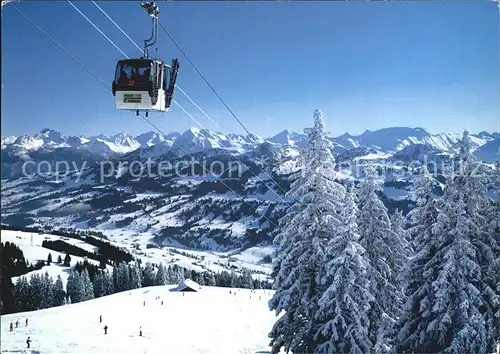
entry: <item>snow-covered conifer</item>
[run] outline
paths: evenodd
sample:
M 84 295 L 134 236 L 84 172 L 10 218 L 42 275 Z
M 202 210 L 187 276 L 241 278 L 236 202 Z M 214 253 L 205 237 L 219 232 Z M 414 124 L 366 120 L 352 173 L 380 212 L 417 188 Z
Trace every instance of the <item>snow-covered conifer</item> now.
M 130 266 L 130 272 L 129 270 L 130 277 L 131 289 L 136 289 L 142 287 L 143 280 L 142 279 L 142 271 L 140 266 L 137 262 Z
M 54 306 L 54 285 L 53 280 L 46 271 L 41 279 L 42 283 L 42 292 L 40 308 L 48 308 Z
M 208 271 L 204 273 L 205 285 L 208 286 L 215 286 L 216 284 L 216 282 L 215 277 L 213 272 Z
M 346 195 L 345 206 L 341 216 L 344 223 L 342 227 L 332 231 L 333 237 L 329 240 L 326 251 L 329 260 L 326 266 L 327 271 L 321 282 L 327 287 L 320 299 L 317 319 L 321 324 L 315 340 L 319 343 L 315 352 L 322 353 L 355 353 L 359 354 L 370 353 L 372 345 L 368 335 L 369 320 L 367 314 L 370 307 L 370 303 L 373 299 L 370 293 L 367 271 L 370 265 L 363 257 L 365 251 L 359 243 L 359 236 L 356 221 L 358 211 L 354 199 L 353 193 L 349 191 Z
M 345 188 L 335 181 L 334 161 L 331 151 L 331 144 L 326 135 L 321 110 L 314 110 L 314 127 L 308 130 L 308 145 L 300 155 L 298 161 L 301 171 L 290 176 L 293 181 L 289 195 L 296 201 L 289 207 L 285 216 L 280 222 L 282 227 L 275 239 L 278 247 L 273 263 L 274 288 L 276 292 L 269 302 L 269 308 L 278 315 L 284 310 L 283 315 L 277 320 L 270 333 L 272 352 L 277 353 L 283 347 L 285 351 L 300 352 L 314 352 L 317 342 L 313 339 L 321 324 L 316 319 L 316 313 L 324 287 L 320 282 L 325 272 L 325 247 L 332 234 L 332 230 L 339 227 L 342 223 L 339 217 L 345 194 Z
M 155 285 L 155 271 L 153 266 L 151 262 L 147 262 L 143 270 L 143 282 L 142 282 L 144 287 L 153 286 Z
M 91 282 L 89 274 L 87 269 L 86 268 L 82 271 L 81 275 L 84 291 L 83 301 L 90 300 L 94 298 L 94 290 L 92 282 Z
M 167 282 L 167 276 L 165 266 L 162 264 L 164 263 L 160 263 L 156 274 L 155 285 L 165 285 Z
M 365 167 L 365 179 L 360 182 L 356 192 L 359 205 L 359 212 L 358 225 L 360 236 L 360 244 L 365 250 L 365 257 L 370 264 L 368 271 L 368 277 L 371 289 L 371 293 L 375 299 L 368 313 L 370 321 L 369 335 L 377 354 L 389 351 L 389 332 L 400 313 L 404 295 L 400 280 L 400 273 L 406 261 L 404 242 L 399 237 L 392 229 L 387 209 L 379 197 L 377 193 L 382 191 L 381 183 L 374 165 L 370 164 Z
M 64 287 L 61 276 L 59 274 L 54 284 L 54 306 L 59 306 L 64 304 L 65 295 Z
M 458 157 L 459 169 L 451 182 L 455 191 L 459 194 L 465 204 L 465 212 L 470 222 L 470 228 L 468 236 L 476 252 L 476 262 L 481 270 L 479 290 L 483 298 L 484 305 L 481 309 L 483 316 L 488 328 L 488 352 L 496 349 L 495 339 L 500 340 L 500 322 L 496 315 L 500 310 L 500 289 L 497 289 L 497 285 L 500 280 L 500 249 L 499 234 L 492 230 L 490 221 L 491 209 L 491 201 L 488 197 L 488 183 L 489 171 L 483 164 L 478 161 L 472 151 L 472 143 L 468 132 L 464 131 L 463 136 L 459 144 L 459 152 Z
M 405 293 L 407 300 L 401 315 L 395 326 L 395 335 L 393 342 L 397 352 L 407 352 L 418 351 L 426 347 L 425 338 L 428 323 L 422 313 L 422 303 L 429 303 L 428 299 L 433 296 L 433 289 L 431 281 L 434 273 L 432 268 L 428 268 L 427 262 L 435 255 L 438 245 L 438 236 L 435 232 L 435 226 L 439 211 L 437 198 L 433 192 L 433 179 L 425 165 L 420 168 L 415 180 L 413 187 L 416 198 L 417 206 L 408 213 L 409 226 L 408 230 L 410 234 L 412 247 L 415 253 L 411 258 L 407 267 Z
M 489 352 L 492 347 L 492 326 L 485 314 L 482 290 L 481 269 L 479 252 L 473 241 L 477 230 L 476 218 L 468 213 L 467 197 L 458 187 L 463 176 L 456 177 L 452 175 L 448 177 L 444 195 L 441 200 L 435 201 L 429 189 L 426 196 L 419 193 L 419 204 L 413 214 L 413 226 L 411 230 L 416 230 L 415 255 L 411 261 L 409 274 L 410 280 L 408 288 L 409 300 L 398 325 L 399 332 L 396 341 L 396 352 L 430 352 L 475 353 Z

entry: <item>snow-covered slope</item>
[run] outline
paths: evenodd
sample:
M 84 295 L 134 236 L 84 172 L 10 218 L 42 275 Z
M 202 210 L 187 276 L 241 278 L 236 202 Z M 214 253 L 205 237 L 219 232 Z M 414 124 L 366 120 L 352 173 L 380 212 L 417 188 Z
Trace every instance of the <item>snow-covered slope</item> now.
M 268 310 L 267 303 L 271 296 L 271 291 L 258 290 L 254 291 L 211 287 L 204 287 L 198 292 L 171 292 L 175 285 L 136 289 L 84 302 L 36 311 L 1 316 L 2 339 L 2 353 L 17 352 L 44 354 L 82 353 L 105 354 L 113 353 L 148 354 L 181 353 L 185 354 L 212 353 L 217 354 L 226 353 L 237 354 L 269 353 L 267 334 L 276 319 L 273 312 Z M 9 333 L 9 322 L 19 320 L 22 326 Z M 29 335 L 32 341 L 31 349 L 26 351 L 26 340 Z M 28 326 L 23 326 L 26 318 L 30 321 Z M 103 329 L 104 325 L 108 326 L 107 335 Z M 101 314 L 103 322 L 98 322 Z M 142 328 L 142 336 L 138 335 Z
M 182 134 L 178 133 L 173 133 L 166 135 L 167 136 L 151 131 L 150 132 L 144 133 L 137 136 L 136 139 L 142 148 L 148 148 L 159 144 L 163 144 L 167 146 L 172 146 L 174 141 Z
M 304 134 L 297 133 L 287 129 L 268 139 L 268 141 L 276 144 L 293 146 L 294 147 L 302 147 L 306 146 L 307 142 L 307 136 Z
M 475 154 L 479 160 L 490 163 L 496 161 L 500 161 L 500 137 L 495 139 L 488 142 L 482 146 L 478 148 L 475 152 Z
M 172 247 L 156 248 L 148 248 L 149 241 L 148 237 L 140 237 L 135 234 L 123 231 L 110 233 L 108 242 L 115 246 L 123 249 L 136 258 L 145 263 L 149 261 L 155 263 L 162 263 L 166 265 L 176 265 L 199 272 L 209 271 L 213 272 L 230 271 L 241 272 L 244 268 L 256 273 L 252 277 L 267 280 L 271 270 L 270 263 L 263 262 L 264 257 L 272 255 L 275 250 L 275 246 L 257 246 L 241 250 L 233 250 L 229 252 L 220 252 L 183 249 L 180 253 L 177 248 Z M 47 240 L 52 241 L 61 240 L 92 253 L 96 251 L 96 247 L 87 243 L 83 240 L 48 234 L 41 234 L 29 232 L 2 230 L 2 242 L 10 242 L 17 245 L 22 251 L 27 262 L 33 264 L 40 260 L 46 261 L 50 252 L 54 263 L 59 255 L 64 259 L 65 254 L 42 247 L 42 241 Z M 46 270 L 55 279 L 57 275 L 61 275 L 63 282 L 66 282 L 70 269 L 61 265 L 53 264 L 32 272 L 44 274 Z M 72 268 L 78 261 L 83 262 L 83 257 L 71 255 L 71 264 Z M 89 262 L 98 265 L 98 261 L 88 258 Z

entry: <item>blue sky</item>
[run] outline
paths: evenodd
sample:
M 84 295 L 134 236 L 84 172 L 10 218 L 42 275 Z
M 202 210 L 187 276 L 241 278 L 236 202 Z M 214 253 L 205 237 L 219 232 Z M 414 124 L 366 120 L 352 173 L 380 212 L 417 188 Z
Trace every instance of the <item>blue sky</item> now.
M 300 132 L 312 123 L 312 111 L 319 106 L 324 112 L 327 129 L 333 134 L 356 133 L 391 126 L 421 126 L 433 132 L 457 131 L 466 128 L 473 132 L 498 130 L 500 111 L 500 31 L 499 12 L 494 2 L 478 1 L 465 2 L 160 2 L 160 20 L 237 115 L 251 131 L 264 136 L 271 136 L 286 128 Z M 137 134 L 151 130 L 151 126 L 130 112 L 115 110 L 112 94 L 68 57 L 8 4 L 2 12 L 2 135 L 34 134 L 47 126 L 68 135 L 93 135 L 123 132 Z M 116 61 L 123 57 L 112 45 L 66 2 L 17 2 L 18 7 L 105 82 L 111 84 Z M 209 130 L 242 133 L 241 128 L 164 33 L 159 31 L 158 56 L 168 61 L 175 57 L 180 58 L 181 68 L 177 83 L 220 127 L 213 124 L 177 90 L 174 98 L 198 121 Z M 140 47 L 150 33 L 150 20 L 138 2 L 98 2 L 100 6 L 116 21 Z M 140 57 L 140 53 L 91 2 L 75 1 L 75 5 L 90 18 L 128 55 Z M 175 105 L 168 114 L 152 113 L 149 118 L 164 132 L 181 131 L 197 124 Z

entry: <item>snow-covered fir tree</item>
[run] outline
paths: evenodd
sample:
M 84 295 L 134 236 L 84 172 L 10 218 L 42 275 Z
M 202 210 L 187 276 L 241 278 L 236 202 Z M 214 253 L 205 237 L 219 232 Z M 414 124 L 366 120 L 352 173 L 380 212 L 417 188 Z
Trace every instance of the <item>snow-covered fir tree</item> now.
M 475 181 L 470 181 L 469 166 L 462 166 L 458 176 L 450 170 L 443 198 L 437 200 L 433 197 L 427 180 L 423 177 L 419 178 L 418 191 L 419 203 L 416 209 L 412 211 L 412 231 L 416 231 L 415 244 L 416 253 L 410 262 L 409 285 L 407 289 L 409 297 L 405 310 L 398 324 L 399 331 L 396 342 L 396 352 L 484 353 L 491 352 L 495 344 L 495 325 L 492 319 L 491 305 L 487 302 L 495 298 L 494 292 L 486 293 L 487 289 L 483 276 L 489 272 L 488 264 L 481 264 L 485 249 L 478 247 L 481 231 L 477 224 L 481 222 L 481 215 L 471 215 L 469 209 L 481 214 L 479 199 L 464 192 L 473 193 Z M 462 145 L 460 157 L 462 162 L 464 150 Z M 468 138 L 465 133 L 463 143 Z
M 42 281 L 42 292 L 40 308 L 48 308 L 54 306 L 54 284 L 53 280 L 46 271 L 41 279 Z
M 94 299 L 94 290 L 92 282 L 91 282 L 89 274 L 87 269 L 86 268 L 81 272 L 81 277 L 84 289 L 84 301 Z
M 167 284 L 167 275 L 165 267 L 163 264 L 164 263 L 160 263 L 158 267 L 158 270 L 156 274 L 155 285 L 163 285 Z
M 439 211 L 437 198 L 433 191 L 433 180 L 425 164 L 419 170 L 414 183 L 414 191 L 416 198 L 417 206 L 408 213 L 409 226 L 408 231 L 411 236 L 411 242 L 414 253 L 409 262 L 405 276 L 407 283 L 405 289 L 407 300 L 401 316 L 398 320 L 394 330 L 396 334 L 393 342 L 397 353 L 429 352 L 426 337 L 428 321 L 424 315 L 424 307 L 428 305 L 433 293 L 432 279 L 436 279 L 433 269 L 428 267 L 428 263 L 434 256 L 438 247 L 438 236 L 435 232 L 435 226 Z
M 60 275 L 58 275 L 56 280 L 54 284 L 54 304 L 55 306 L 59 306 L 64 304 L 64 300 L 66 295 L 64 289 L 64 285 L 62 279 Z
M 216 281 L 215 278 L 214 273 L 210 272 L 205 272 L 204 275 L 205 285 L 208 286 L 214 286 L 216 285 Z
M 290 177 L 293 181 L 288 195 L 294 198 L 295 202 L 289 207 L 285 216 L 280 222 L 282 226 L 280 232 L 275 239 L 278 247 L 274 261 L 272 274 L 274 278 L 273 288 L 277 291 L 269 302 L 269 308 L 278 315 L 283 311 L 284 313 L 274 325 L 270 333 L 272 352 L 277 353 L 282 347 L 286 352 L 303 353 L 314 352 L 318 343 L 314 338 L 321 325 L 316 319 L 316 312 L 325 286 L 320 283 L 325 273 L 326 258 L 324 249 L 335 228 L 339 228 L 342 223 L 339 216 L 345 195 L 345 188 L 335 181 L 334 160 L 330 150 L 331 144 L 326 136 L 321 110 L 314 110 L 314 127 L 308 130 L 308 145 L 299 157 L 298 162 L 301 170 Z
M 142 276 L 142 271 L 140 265 L 136 262 L 129 268 L 130 270 L 130 280 L 131 284 L 130 288 L 132 289 L 136 289 L 142 287 L 142 281 L 143 283 Z
M 403 214 L 402 210 L 397 209 L 390 215 L 390 219 L 391 227 L 392 231 L 396 233 L 401 241 L 405 250 L 405 254 L 409 256 L 413 253 L 411 245 L 411 241 L 410 234 L 407 230 L 406 226 L 407 220 Z
M 240 287 L 248 289 L 252 289 L 253 287 L 253 281 L 252 274 L 249 269 L 245 268 L 244 268 L 242 272 L 241 282 Z
M 153 266 L 151 262 L 147 262 L 143 270 L 143 280 L 142 285 L 143 287 L 154 286 L 155 284 L 155 271 Z
M 479 290 L 483 297 L 483 305 L 481 309 L 488 328 L 488 333 L 500 340 L 500 322 L 496 316 L 500 308 L 500 292 L 497 288 L 497 284 L 500 278 L 500 243 L 498 239 L 499 235 L 492 229 L 489 221 L 491 212 L 491 201 L 488 197 L 488 187 L 489 171 L 482 163 L 478 162 L 472 151 L 472 144 L 469 134 L 466 130 L 459 144 L 459 151 L 458 158 L 459 168 L 451 182 L 455 191 L 459 194 L 465 204 L 465 212 L 470 221 L 470 229 L 468 235 L 476 253 L 476 261 L 481 270 Z M 493 352 L 496 343 L 488 337 L 488 350 Z
M 101 271 L 97 271 L 92 280 L 93 287 L 94 291 L 94 296 L 97 298 L 101 297 L 105 295 L 104 283 L 104 279 L 103 272 Z
M 368 275 L 371 293 L 374 297 L 368 316 L 370 321 L 369 336 L 376 353 L 383 353 L 390 350 L 389 341 L 389 332 L 399 315 L 404 299 L 404 295 L 400 281 L 400 274 L 406 262 L 404 242 L 392 229 L 387 209 L 377 194 L 382 191 L 381 183 L 376 168 L 370 163 L 365 169 L 365 179 L 359 182 L 357 189 L 357 196 L 359 207 L 358 229 L 361 237 L 359 242 L 365 250 L 365 258 L 369 262 Z
M 345 207 L 342 212 L 342 220 L 344 224 L 341 228 L 332 230 L 332 237 L 329 241 L 326 250 L 328 262 L 325 266 L 327 270 L 321 282 L 326 288 L 320 299 L 317 315 L 318 322 L 322 323 L 315 339 L 319 343 L 315 352 L 324 353 L 345 353 L 362 354 L 371 352 L 372 344 L 368 335 L 369 320 L 367 314 L 373 299 L 369 291 L 369 282 L 367 276 L 369 264 L 364 258 L 365 251 L 359 243 L 359 236 L 357 228 L 357 208 L 352 191 L 346 192 Z
M 129 270 L 128 265 L 124 262 L 120 262 L 118 265 L 113 268 L 113 272 L 114 288 L 116 292 L 120 292 L 122 291 L 129 290 L 131 285 L 130 281 Z
M 77 271 L 72 271 L 68 277 L 67 284 L 67 291 L 66 291 L 68 295 L 71 299 L 72 303 L 77 303 L 86 300 L 86 296 L 87 296 L 83 279 L 81 275 Z

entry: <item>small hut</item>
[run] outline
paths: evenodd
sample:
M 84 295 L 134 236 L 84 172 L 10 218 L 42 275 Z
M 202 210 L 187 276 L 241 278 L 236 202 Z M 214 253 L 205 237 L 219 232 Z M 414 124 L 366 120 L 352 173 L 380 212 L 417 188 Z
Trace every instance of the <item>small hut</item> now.
M 201 289 L 200 285 L 190 279 L 183 279 L 178 285 L 176 288 L 170 290 L 170 291 L 183 292 L 197 292 Z

